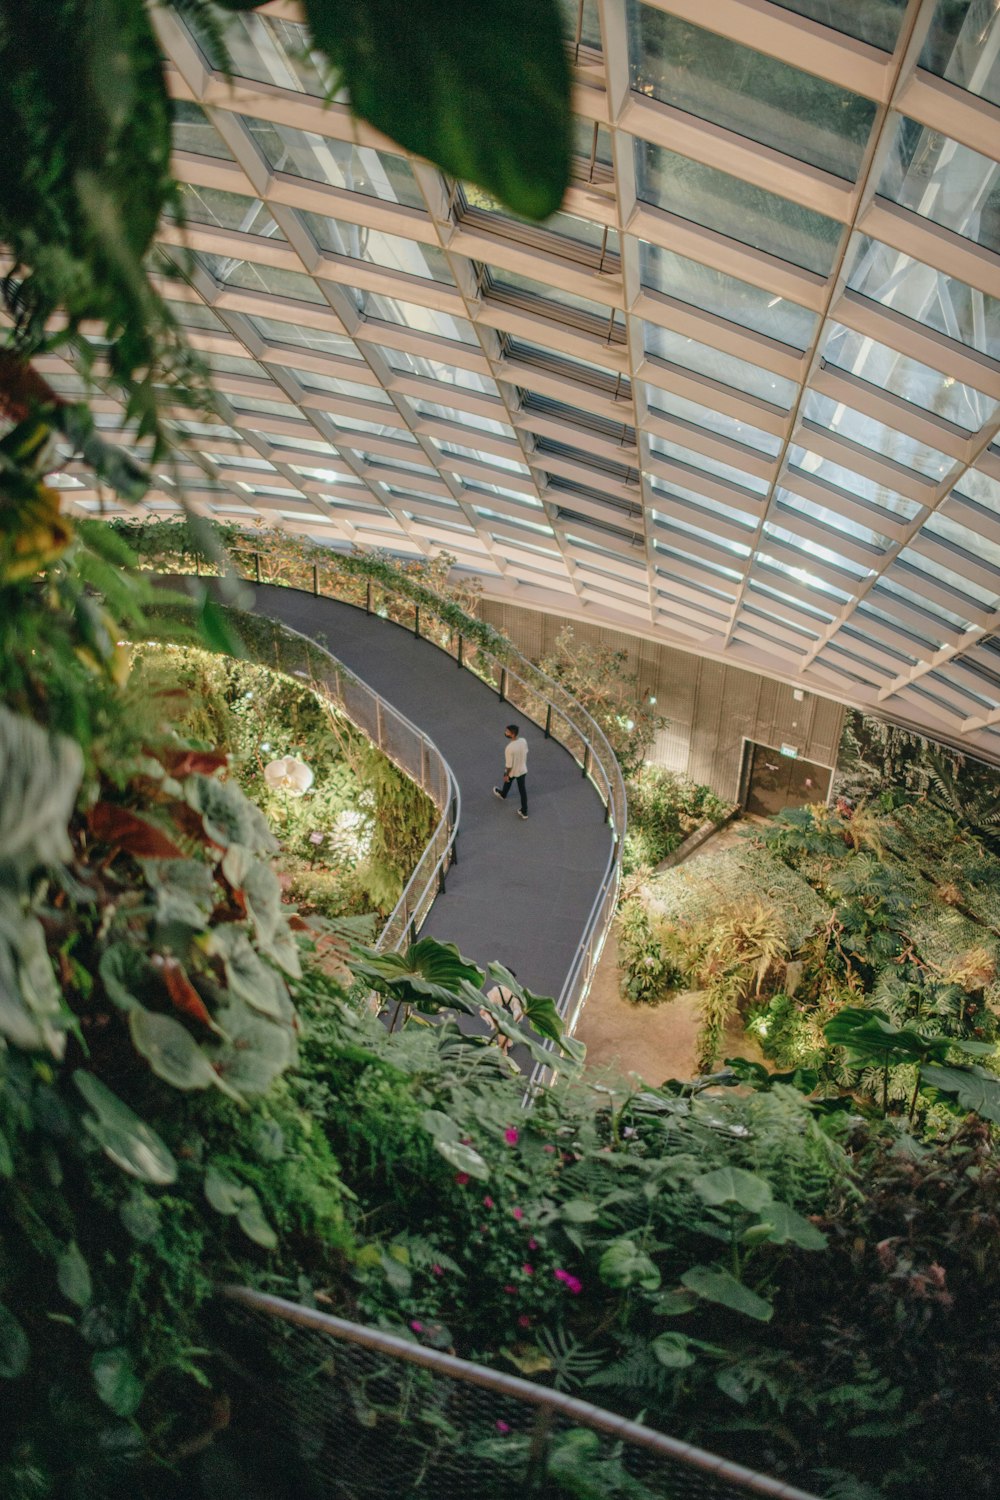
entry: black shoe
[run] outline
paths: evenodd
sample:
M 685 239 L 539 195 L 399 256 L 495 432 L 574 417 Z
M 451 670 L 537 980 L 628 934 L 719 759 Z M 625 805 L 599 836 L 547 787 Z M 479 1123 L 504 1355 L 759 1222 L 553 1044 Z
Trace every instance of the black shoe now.
M 494 786 L 492 790 L 494 795 L 498 798 L 502 800 L 504 799 L 504 794 L 498 787 Z
M 517 816 L 521 819 L 527 821 L 528 819 L 528 814 L 524 812 L 517 808 Z

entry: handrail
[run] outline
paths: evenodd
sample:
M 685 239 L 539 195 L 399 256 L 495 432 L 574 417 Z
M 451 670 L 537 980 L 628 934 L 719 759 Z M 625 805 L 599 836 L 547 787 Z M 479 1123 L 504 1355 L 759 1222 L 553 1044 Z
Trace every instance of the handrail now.
M 335 553 L 329 563 L 302 562 L 302 591 L 330 598 L 394 619 L 451 656 L 458 666 L 483 680 L 523 715 L 566 748 L 598 792 L 612 836 L 611 850 L 599 887 L 556 1005 L 570 1035 L 576 1026 L 613 918 L 621 877 L 621 855 L 628 820 L 624 781 L 617 758 L 601 727 L 565 687 L 528 660 L 513 644 L 505 641 L 502 656 L 454 624 L 455 608 L 449 607 L 450 620 L 428 604 L 425 594 L 419 602 L 384 580 L 358 574 L 337 575 Z M 235 547 L 228 554 L 240 576 L 253 583 L 295 588 L 300 585 L 281 578 L 267 579 L 260 550 Z M 536 1063 L 530 1087 L 538 1082 L 547 1069 Z M 376 593 L 389 608 L 377 608 Z M 196 572 L 201 572 L 200 558 L 195 556 Z M 467 615 L 470 627 L 479 623 Z
M 770 1500 L 816 1500 L 797 1487 L 765 1475 L 563 1392 L 435 1349 L 383 1329 L 365 1326 L 243 1286 L 230 1285 L 219 1288 L 223 1301 L 250 1314 L 255 1328 L 265 1320 L 276 1320 L 305 1333 L 407 1365 L 420 1367 L 441 1380 L 488 1391 L 491 1401 L 480 1409 L 494 1416 L 499 1408 L 515 1422 L 514 1413 L 524 1406 L 538 1414 L 530 1424 L 522 1418 L 518 1426 L 526 1427 L 545 1442 L 559 1421 L 567 1428 L 587 1428 L 631 1449 L 640 1450 L 659 1465 L 658 1478 L 680 1478 L 680 1492 L 730 1500 L 735 1495 L 755 1495 Z M 345 1355 L 337 1354 L 336 1379 L 347 1388 L 358 1373 Z M 471 1431 L 481 1419 L 478 1407 L 461 1404 L 456 1410 Z M 329 1369 L 332 1362 L 312 1358 L 298 1360 L 299 1367 Z M 326 1427 L 321 1388 L 318 1396 L 316 1431 Z M 281 1399 L 281 1391 L 268 1382 L 267 1403 Z M 392 1442 L 392 1428 L 387 1427 L 382 1442 Z M 459 1433 L 458 1459 L 465 1453 Z

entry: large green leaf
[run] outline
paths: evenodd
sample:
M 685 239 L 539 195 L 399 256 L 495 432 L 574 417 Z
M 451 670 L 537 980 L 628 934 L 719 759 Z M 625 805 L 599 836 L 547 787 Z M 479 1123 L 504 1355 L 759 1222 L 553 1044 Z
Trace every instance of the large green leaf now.
M 674 1370 L 684 1369 L 694 1363 L 695 1358 L 690 1349 L 688 1339 L 676 1332 L 663 1332 L 652 1340 L 650 1347 L 657 1361 L 666 1368 Z
M 761 1322 L 770 1321 L 774 1311 L 770 1303 L 739 1281 L 729 1271 L 716 1267 L 696 1266 L 685 1272 L 681 1279 L 683 1285 L 704 1299 L 724 1306 Z
M 827 1238 L 814 1224 L 789 1206 L 779 1201 L 774 1201 L 761 1211 L 761 1218 L 770 1229 L 769 1240 L 777 1244 L 792 1243 L 804 1249 L 820 1250 L 826 1247 Z
M 223 1044 L 210 1049 L 211 1060 L 221 1083 L 238 1097 L 266 1092 L 276 1078 L 294 1061 L 296 1053 L 294 1035 L 287 1024 L 278 1025 L 252 1012 L 241 1002 L 223 1008 L 216 1015 L 216 1022 L 224 1037 Z
M 599 1264 L 599 1274 L 604 1284 L 617 1288 L 625 1288 L 636 1285 L 647 1291 L 654 1291 L 659 1288 L 661 1277 L 659 1269 L 647 1254 L 631 1238 L 621 1238 L 611 1242 L 602 1255 Z
M 10 892 L 0 889 L 0 1035 L 24 1051 L 46 1051 L 59 1059 L 64 1055 L 66 1036 L 64 1025 L 71 1018 L 64 1007 L 47 948 L 44 930 L 36 917 L 24 913 L 21 901 Z
M 845 1007 L 830 1020 L 824 1029 L 825 1038 L 830 1045 L 843 1047 L 849 1061 L 886 1067 L 904 1063 L 921 1062 L 929 1058 L 945 1056 L 950 1044 L 948 1038 L 926 1037 L 916 1030 L 898 1027 L 878 1010 L 853 1007 Z
M 271 854 L 277 852 L 278 844 L 262 814 L 245 796 L 236 784 L 200 774 L 187 777 L 185 784 L 185 799 L 200 814 L 206 834 L 215 843 L 224 849 L 233 844 L 242 845 L 254 853 Z
M 142 1009 L 135 1009 L 129 1013 L 129 1027 L 135 1048 L 149 1063 L 154 1073 L 172 1086 L 185 1091 L 223 1085 L 204 1051 L 184 1025 L 172 1017 Z
M 91 1360 L 91 1370 L 95 1388 L 101 1401 L 120 1417 L 130 1417 L 139 1406 L 143 1395 L 143 1387 L 135 1373 L 132 1356 L 124 1346 L 96 1351 Z
M 358 975 L 368 980 L 380 991 L 403 1003 L 424 1011 L 454 1008 L 469 1009 L 460 999 L 462 982 L 467 980 L 478 990 L 485 976 L 476 965 L 462 956 L 455 945 L 425 937 L 402 952 L 360 952 L 352 967 Z
M 277 971 L 260 958 L 246 934 L 234 924 L 226 924 L 212 931 L 207 945 L 208 951 L 221 957 L 230 994 L 264 1015 L 276 1021 L 287 1021 L 291 1019 L 292 1008 L 286 984 Z
M 458 1171 L 483 1180 L 489 1177 L 489 1168 L 486 1162 L 471 1146 L 437 1135 L 434 1140 L 435 1147 L 448 1163 Z
M 206 1199 L 215 1210 L 224 1216 L 235 1216 L 240 1227 L 249 1238 L 262 1247 L 268 1249 L 276 1248 L 278 1242 L 276 1233 L 265 1217 L 257 1194 L 253 1188 L 237 1180 L 214 1165 L 209 1166 L 205 1179 L 204 1187 Z
M 0 1379 L 15 1379 L 24 1374 L 30 1360 L 30 1346 L 26 1333 L 17 1319 L 4 1305 L 0 1303 Z
M 159 1136 L 93 1074 L 79 1069 L 72 1074 L 74 1083 L 93 1113 L 84 1116 L 83 1125 L 94 1137 L 111 1160 L 132 1176 L 155 1185 L 169 1185 L 177 1179 L 177 1163 Z
M 955 1095 L 960 1107 L 975 1112 L 985 1119 L 1000 1125 L 1000 1077 L 976 1065 L 967 1067 L 946 1066 L 933 1064 L 924 1068 L 922 1078 L 924 1083 L 945 1093 Z
M 692 1189 L 709 1206 L 719 1206 L 734 1204 L 750 1213 L 757 1213 L 763 1210 L 771 1203 L 773 1195 L 770 1185 L 764 1178 L 739 1168 L 723 1167 L 694 1178 L 691 1182 Z
M 525 218 L 541 219 L 558 210 L 569 179 L 571 129 L 570 76 L 557 0 L 305 0 L 306 14 L 314 36 L 349 90 L 353 110 L 400 144 L 442 167 L 451 176 L 481 185 Z
M 80 1307 L 85 1307 L 92 1297 L 92 1286 L 90 1270 L 75 1241 L 70 1243 L 57 1261 L 57 1284 L 63 1296 Z
M 0 804 L 0 865 L 9 864 L 24 872 L 37 865 L 65 861 L 72 855 L 67 829 L 82 777 L 83 759 L 79 746 L 66 737 L 49 735 L 33 721 L 0 707 L 0 786 L 4 791 Z

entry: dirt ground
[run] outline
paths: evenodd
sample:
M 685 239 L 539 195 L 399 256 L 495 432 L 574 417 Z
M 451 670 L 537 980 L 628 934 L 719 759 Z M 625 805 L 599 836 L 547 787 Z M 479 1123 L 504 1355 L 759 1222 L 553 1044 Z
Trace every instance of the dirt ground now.
M 696 1073 L 696 1040 L 699 1027 L 698 992 L 682 991 L 656 1005 L 638 1005 L 624 999 L 620 996 L 616 938 L 613 932 L 609 937 L 575 1033 L 587 1045 L 587 1067 L 614 1076 L 637 1073 L 645 1082 L 657 1086 L 669 1078 L 688 1080 Z M 755 1044 L 745 1034 L 737 1017 L 727 1032 L 723 1056 L 741 1055 L 762 1060 Z M 726 827 L 691 856 L 692 860 L 730 846 L 738 839 L 741 825 L 738 821 Z

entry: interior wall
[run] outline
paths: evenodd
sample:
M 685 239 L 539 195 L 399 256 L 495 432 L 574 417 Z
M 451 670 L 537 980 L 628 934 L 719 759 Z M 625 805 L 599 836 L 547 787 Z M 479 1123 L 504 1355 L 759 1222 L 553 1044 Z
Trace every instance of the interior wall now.
M 630 671 L 638 673 L 641 689 L 657 698 L 657 709 L 671 721 L 657 737 L 649 757 L 655 763 L 709 785 L 723 797 L 735 799 L 738 795 L 744 738 L 772 747 L 794 746 L 800 757 L 829 767 L 835 764 L 845 711 L 844 706 L 806 691 L 801 702 L 794 700 L 792 687 L 752 672 L 699 657 L 664 644 L 574 620 L 574 639 L 595 645 L 599 640 L 627 653 Z M 478 609 L 483 618 L 509 636 L 524 654 L 534 660 L 550 651 L 565 622 L 561 617 L 483 598 Z

